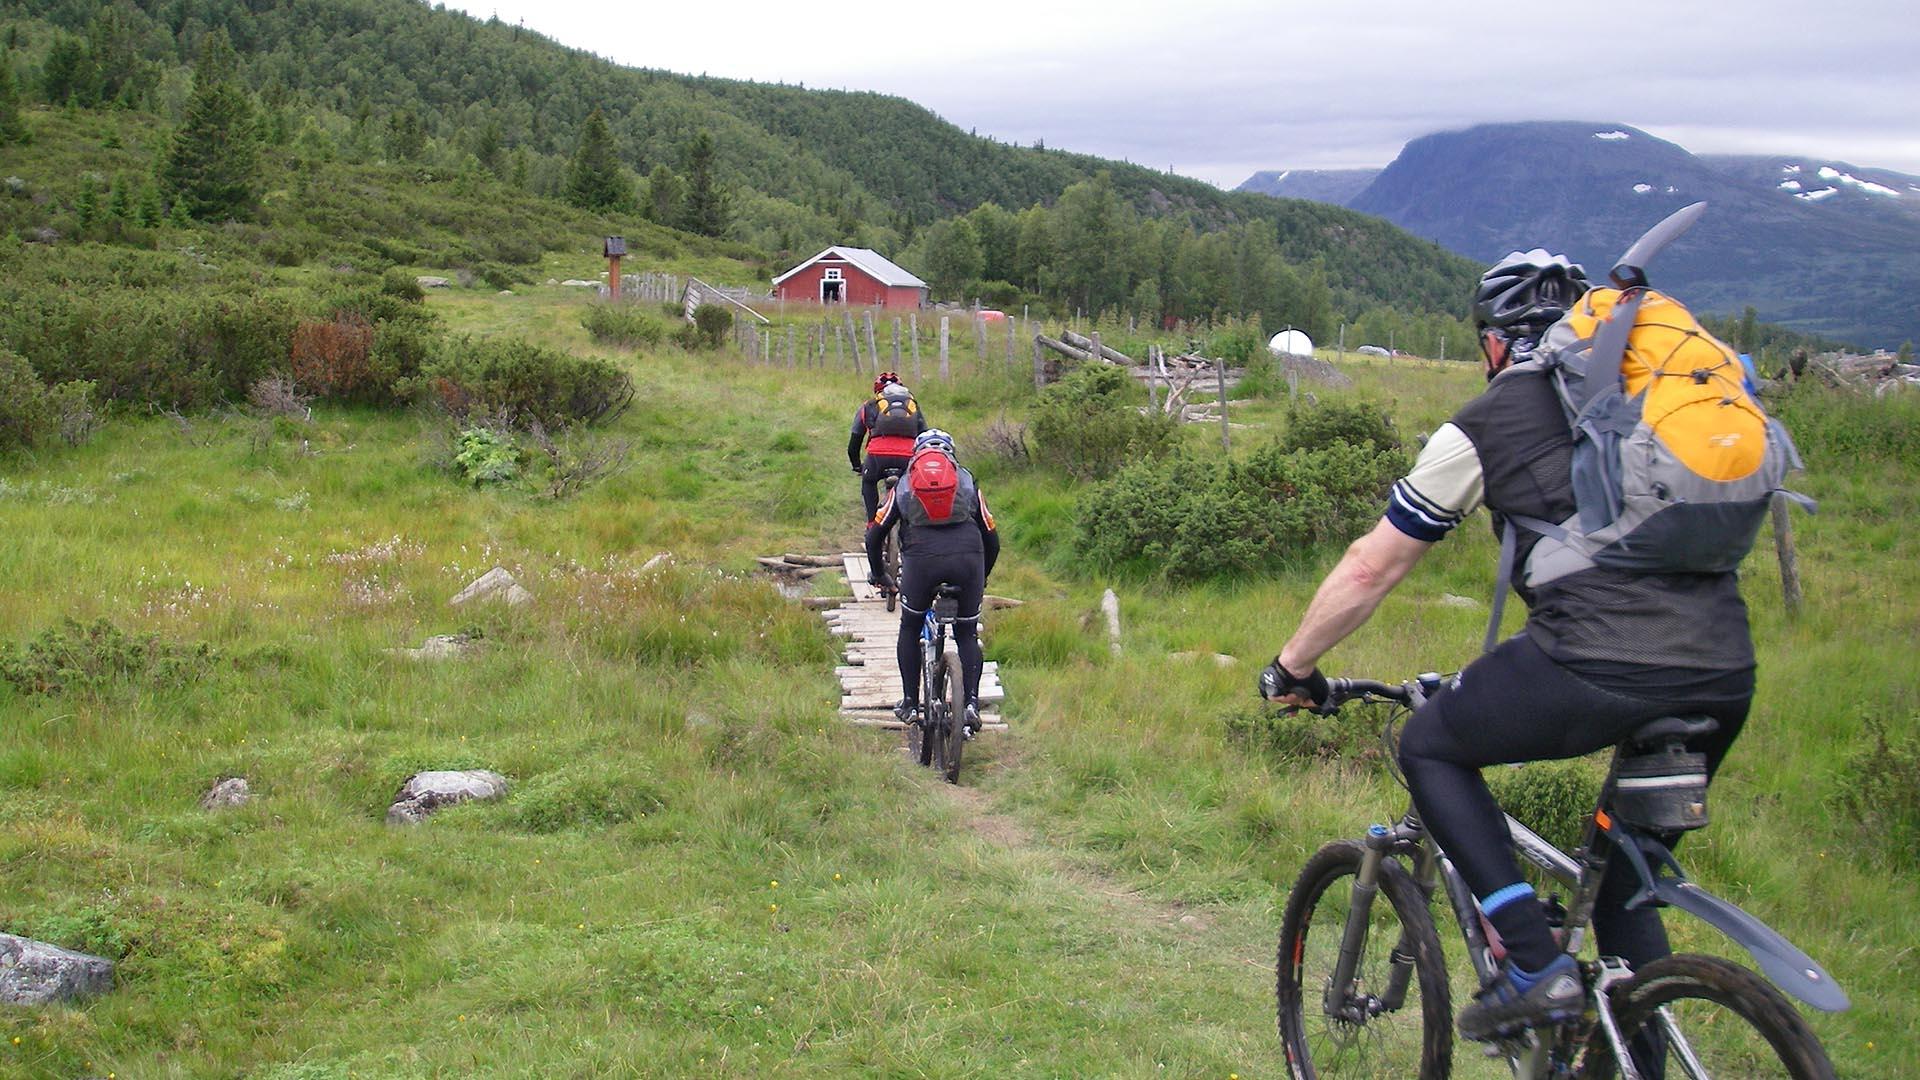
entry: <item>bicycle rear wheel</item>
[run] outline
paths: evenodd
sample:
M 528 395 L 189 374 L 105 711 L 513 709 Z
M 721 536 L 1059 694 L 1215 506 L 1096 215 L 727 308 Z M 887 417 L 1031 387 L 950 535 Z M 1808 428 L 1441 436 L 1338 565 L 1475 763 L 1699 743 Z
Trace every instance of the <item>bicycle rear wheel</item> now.
M 897 609 L 901 579 L 901 559 L 897 529 L 888 530 L 883 556 L 883 567 L 889 585 L 885 593 L 885 609 L 890 613 Z
M 1354 969 L 1354 983 L 1335 992 L 1332 984 L 1364 849 L 1356 840 L 1326 844 L 1305 864 L 1288 898 L 1279 939 L 1276 993 L 1279 1032 L 1293 1078 L 1303 1080 L 1325 1077 L 1416 1078 L 1439 1080 L 1449 1075 L 1453 1034 L 1449 989 L 1443 954 L 1425 895 L 1397 861 L 1386 859 L 1365 925 L 1366 937 Z
M 948 742 L 946 736 L 947 727 L 951 720 L 947 713 L 946 688 L 946 670 L 940 654 L 929 651 L 923 669 L 926 673 L 924 689 L 924 737 L 929 749 L 929 764 L 944 776 L 947 769 Z
M 1835 1072 L 1816 1036 L 1786 998 L 1760 975 L 1722 958 L 1678 953 L 1653 962 L 1613 989 L 1609 1000 L 1623 1035 L 1631 1047 L 1637 1034 L 1660 1060 L 1666 1077 L 1693 1080 L 1787 1076 L 1799 1080 L 1832 1080 Z M 1619 1076 L 1615 1057 L 1604 1036 L 1596 1030 L 1582 1063 L 1580 1077 L 1598 1080 Z M 1660 1077 L 1661 1067 L 1638 1061 L 1643 1076 Z
M 965 683 L 961 660 L 955 647 L 950 644 L 943 656 L 944 679 L 946 684 L 947 728 L 945 735 L 946 749 L 944 760 L 944 776 L 948 783 L 957 784 L 965 738 Z

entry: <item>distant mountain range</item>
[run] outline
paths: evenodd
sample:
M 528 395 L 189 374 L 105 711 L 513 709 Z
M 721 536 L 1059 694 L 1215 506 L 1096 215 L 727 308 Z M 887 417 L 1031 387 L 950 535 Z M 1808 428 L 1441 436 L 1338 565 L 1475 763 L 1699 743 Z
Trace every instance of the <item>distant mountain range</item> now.
M 1650 268 L 1653 281 L 1703 310 L 1734 314 L 1751 304 L 1766 321 L 1863 345 L 1895 345 L 1920 335 L 1920 177 L 1813 157 L 1699 155 L 1630 127 L 1605 123 L 1539 122 L 1487 125 L 1415 138 L 1384 170 L 1258 172 L 1239 189 L 1333 203 L 1378 216 L 1475 260 L 1489 261 L 1515 249 L 1543 246 L 1570 254 L 1598 277 L 1639 233 L 1673 209 L 1704 198 L 1709 213 Z

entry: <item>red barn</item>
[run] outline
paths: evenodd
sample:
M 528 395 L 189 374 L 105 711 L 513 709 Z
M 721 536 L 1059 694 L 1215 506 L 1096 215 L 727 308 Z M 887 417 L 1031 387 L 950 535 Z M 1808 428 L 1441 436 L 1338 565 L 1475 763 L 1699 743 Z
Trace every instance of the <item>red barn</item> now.
M 928 288 L 925 282 L 872 250 L 852 247 L 832 246 L 773 279 L 775 298 L 782 300 L 848 304 L 853 306 L 895 308 L 918 308 L 925 304 Z

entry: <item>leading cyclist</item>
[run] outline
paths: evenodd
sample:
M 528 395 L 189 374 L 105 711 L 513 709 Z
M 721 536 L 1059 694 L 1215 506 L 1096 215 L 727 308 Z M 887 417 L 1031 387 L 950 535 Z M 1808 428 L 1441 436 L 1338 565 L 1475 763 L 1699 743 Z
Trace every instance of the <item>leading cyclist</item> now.
M 1408 720 L 1400 742 L 1399 760 L 1422 820 L 1454 862 L 1506 946 L 1502 977 L 1459 1014 L 1458 1027 L 1467 1039 L 1491 1039 L 1579 1014 L 1585 994 L 1575 962 L 1558 948 L 1534 889 L 1520 878 L 1502 813 L 1479 772 L 1485 765 L 1579 756 L 1616 744 L 1644 722 L 1679 711 L 1713 716 L 1720 728 L 1691 749 L 1705 753 L 1709 771 L 1716 769 L 1746 719 L 1754 684 L 1754 652 L 1735 574 L 1644 574 L 1594 567 L 1527 589 L 1516 572 L 1516 589 L 1530 609 L 1524 630 L 1474 662 Z M 1571 433 L 1555 391 L 1539 364 L 1525 362 L 1543 334 L 1588 288 L 1580 266 L 1536 248 L 1514 253 L 1484 273 L 1475 291 L 1473 311 L 1490 385 L 1435 432 L 1407 476 L 1394 485 L 1383 519 L 1351 546 L 1319 588 L 1296 631 L 1259 679 L 1262 696 L 1298 705 L 1326 703 L 1328 684 L 1316 665 L 1329 650 L 1360 627 L 1422 556 L 1482 503 L 1497 517 L 1504 512 L 1561 522 L 1573 512 Z M 1639 966 L 1670 952 L 1664 929 L 1653 907 L 1624 908 L 1638 881 L 1617 852 L 1605 875 L 1593 923 L 1600 950 Z M 1515 566 L 1524 568 L 1538 537 L 1522 529 Z

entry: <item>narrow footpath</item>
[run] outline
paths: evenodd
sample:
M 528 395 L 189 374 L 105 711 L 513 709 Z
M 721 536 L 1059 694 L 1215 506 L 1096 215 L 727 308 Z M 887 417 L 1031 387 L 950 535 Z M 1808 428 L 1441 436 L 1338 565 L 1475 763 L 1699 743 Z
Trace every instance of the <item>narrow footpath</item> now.
M 867 583 L 867 563 L 865 553 L 847 553 L 840 557 L 852 599 L 822 612 L 832 633 L 846 640 L 846 662 L 835 669 L 843 691 L 839 712 L 850 724 L 898 729 L 905 726 L 893 717 L 892 708 L 902 694 L 896 651 L 900 618 L 898 611 L 889 612 L 878 590 Z M 1005 695 L 994 661 L 985 662 L 980 689 L 981 720 L 984 731 L 1007 730 L 998 708 Z M 985 640 L 986 630 L 984 617 L 980 633 Z

